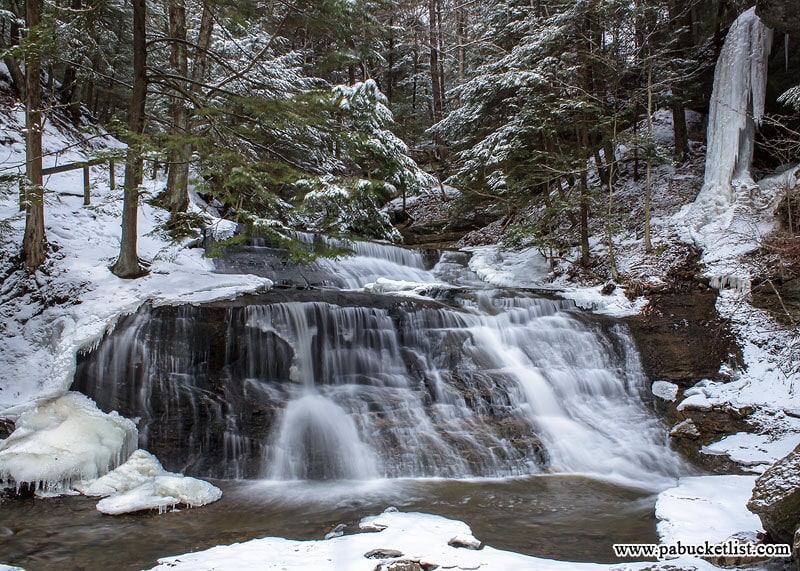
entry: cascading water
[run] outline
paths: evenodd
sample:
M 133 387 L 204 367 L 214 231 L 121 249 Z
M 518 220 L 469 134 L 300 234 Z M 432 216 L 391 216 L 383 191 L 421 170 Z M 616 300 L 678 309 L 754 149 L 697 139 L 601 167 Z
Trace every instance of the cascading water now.
M 353 256 L 350 267 L 374 267 L 376 258 L 393 267 L 392 279 L 409 269 L 448 294 L 439 300 L 412 299 L 332 289 L 275 291 L 242 301 L 199 306 L 149 308 L 122 320 L 98 347 L 80 359 L 75 386 L 93 397 L 101 407 L 140 419 L 140 444 L 158 455 L 168 468 L 205 476 L 289 479 L 349 479 L 434 476 L 452 477 L 525 475 L 546 472 L 585 473 L 647 484 L 679 474 L 682 466 L 665 444 L 664 432 L 643 402 L 645 379 L 627 329 L 615 322 L 594 320 L 574 310 L 571 302 L 535 297 L 527 293 L 463 287 L 449 289 L 440 279 L 475 285 L 459 255 L 444 255 L 439 265 L 427 271 L 420 256 L 392 246 L 358 245 L 368 256 Z M 363 287 L 371 275 L 349 283 L 346 287 Z

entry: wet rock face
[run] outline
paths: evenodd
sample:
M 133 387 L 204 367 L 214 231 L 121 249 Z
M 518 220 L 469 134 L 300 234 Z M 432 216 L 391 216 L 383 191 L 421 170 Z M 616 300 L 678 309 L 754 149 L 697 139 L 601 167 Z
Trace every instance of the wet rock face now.
M 757 479 L 752 496 L 746 507 L 759 516 L 766 531 L 775 542 L 782 543 L 794 544 L 796 532 L 800 526 L 800 445 L 795 450 L 768 469 Z
M 768 27 L 788 34 L 794 38 L 800 38 L 800 12 L 796 0 L 757 0 L 756 5 L 756 13 Z
M 469 334 L 451 330 L 434 320 L 442 304 L 354 292 L 322 290 L 284 290 L 232 302 L 193 306 L 147 308 L 123 319 L 95 350 L 79 357 L 73 388 L 93 397 L 102 409 L 139 419 L 140 446 L 154 453 L 168 469 L 206 477 L 249 478 L 263 476 L 277 429 L 286 413 L 286 404 L 307 391 L 307 375 L 314 376 L 318 392 L 347 407 L 364 427 L 373 446 L 395 462 L 383 468 L 388 475 L 439 474 L 436 470 L 459 469 L 465 474 L 492 475 L 498 470 L 516 473 L 546 464 L 546 453 L 530 421 L 520 415 L 514 383 L 501 375 L 486 375 L 463 350 Z M 412 439 L 415 425 L 427 423 L 441 441 L 428 443 L 427 449 Z M 303 437 L 319 442 L 327 440 L 310 425 Z M 338 476 L 310 470 L 305 477 L 322 480 Z M 339 449 L 303 447 L 322 457 Z M 464 467 L 450 466 L 448 455 L 456 454 Z M 291 331 L 308 340 L 300 344 Z M 333 465 L 323 459 L 312 466 Z M 425 457 L 418 467 L 413 457 Z
M 715 306 L 716 296 L 713 291 L 707 289 L 676 293 L 650 295 L 650 303 L 641 314 L 626 319 L 640 351 L 644 370 L 651 380 L 669 381 L 683 388 L 690 387 L 702 378 L 717 379 L 721 364 L 728 362 L 739 353 L 727 323 L 717 315 Z

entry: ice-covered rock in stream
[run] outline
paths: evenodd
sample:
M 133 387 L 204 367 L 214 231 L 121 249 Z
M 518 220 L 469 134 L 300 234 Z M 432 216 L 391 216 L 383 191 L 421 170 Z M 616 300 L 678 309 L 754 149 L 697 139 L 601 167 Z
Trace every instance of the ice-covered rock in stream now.
M 691 236 L 700 245 L 707 245 L 717 235 L 726 231 L 733 220 L 735 203 L 750 205 L 758 189 L 750 174 L 756 128 L 763 118 L 766 90 L 767 63 L 772 41 L 772 31 L 764 25 L 752 8 L 740 15 L 730 28 L 716 66 L 713 91 L 711 98 L 704 186 L 686 217 Z
M 57 495 L 72 492 L 73 484 L 79 481 L 98 478 L 125 461 L 137 445 L 138 433 L 134 423 L 114 412 L 107 414 L 98 409 L 91 399 L 78 393 L 70 392 L 58 398 L 39 405 L 22 414 L 17 421 L 15 431 L 0 444 L 0 481 L 5 486 L 15 485 L 17 489 L 26 484 L 32 486 L 39 495 Z
M 165 471 L 157 458 L 145 450 L 136 450 L 125 463 L 97 480 L 75 487 L 88 496 L 106 496 L 97 504 L 97 509 L 103 513 L 114 515 L 146 510 L 158 510 L 160 514 L 179 505 L 198 507 L 220 500 L 222 494 L 221 490 L 209 483 L 201 480 Z
M 161 514 L 179 505 L 190 507 L 199 507 L 215 502 L 221 498 L 222 494 L 220 489 L 205 481 L 177 474 L 166 473 L 124 493 L 111 496 L 100 500 L 97 505 L 98 511 L 111 515 L 116 515 L 147 510 L 158 510 Z

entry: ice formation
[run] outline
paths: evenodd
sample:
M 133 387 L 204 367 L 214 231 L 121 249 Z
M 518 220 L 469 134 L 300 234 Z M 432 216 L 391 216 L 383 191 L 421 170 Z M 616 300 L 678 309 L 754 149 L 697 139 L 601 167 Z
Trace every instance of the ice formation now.
M 764 25 L 755 13 L 754 7 L 739 16 L 728 33 L 717 63 L 711 100 L 704 185 L 689 213 L 687 221 L 694 240 L 703 244 L 707 235 L 714 231 L 723 231 L 730 225 L 733 214 L 732 206 L 757 188 L 751 176 L 750 171 L 756 128 L 763 118 L 766 90 L 767 65 L 772 41 L 772 31 Z
M 145 510 L 157 510 L 162 513 L 181 504 L 190 507 L 199 507 L 219 500 L 223 494 L 218 488 L 207 482 L 166 471 L 155 456 L 144 450 L 136 450 L 124 464 L 98 479 L 75 487 L 84 495 L 104 497 L 97 503 L 97 509 L 103 513 L 115 515 Z
M 70 392 L 56 399 L 44 403 L 22 414 L 17 422 L 15 431 L 5 440 L 0 442 L 0 482 L 5 486 L 13 484 L 19 489 L 24 483 L 34 487 L 39 495 L 49 495 L 69 493 L 76 482 L 98 478 L 125 461 L 137 445 L 138 434 L 134 423 L 114 412 L 107 414 L 100 411 L 91 399 L 78 393 Z

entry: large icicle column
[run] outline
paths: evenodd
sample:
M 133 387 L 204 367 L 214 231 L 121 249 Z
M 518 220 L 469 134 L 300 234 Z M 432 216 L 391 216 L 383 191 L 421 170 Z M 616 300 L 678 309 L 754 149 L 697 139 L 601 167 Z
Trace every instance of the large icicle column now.
M 755 13 L 754 7 L 740 15 L 729 30 L 716 66 L 707 135 L 707 150 L 704 185 L 687 217 L 688 226 L 693 238 L 700 246 L 707 245 L 709 237 L 725 231 L 732 221 L 734 204 L 739 201 L 749 202 L 749 193 L 758 188 L 750 173 L 756 127 L 760 124 L 764 110 L 768 61 L 772 40 L 772 30 L 766 27 Z

